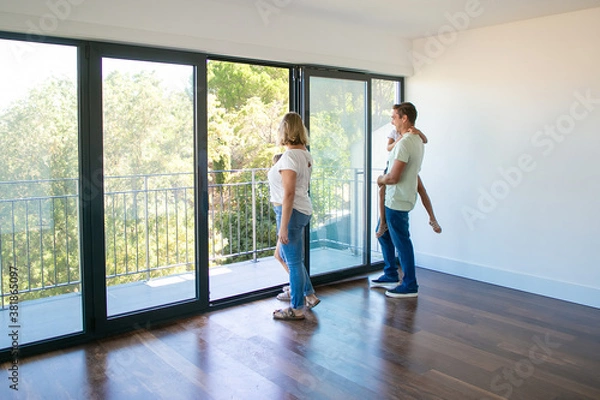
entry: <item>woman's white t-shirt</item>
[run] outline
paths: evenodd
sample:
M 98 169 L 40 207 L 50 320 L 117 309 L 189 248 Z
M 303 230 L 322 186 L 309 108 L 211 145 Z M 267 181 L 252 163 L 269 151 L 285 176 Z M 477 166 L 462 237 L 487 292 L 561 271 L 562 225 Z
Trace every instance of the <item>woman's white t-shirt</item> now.
M 282 178 L 280 170 L 291 170 L 296 172 L 296 184 L 293 208 L 306 215 L 312 215 L 312 204 L 308 193 L 311 177 L 313 160 L 311 154 L 307 150 L 299 149 L 290 149 L 285 151 L 281 157 L 268 172 L 268 177 L 270 188 L 270 202 L 282 204 L 284 194 Z

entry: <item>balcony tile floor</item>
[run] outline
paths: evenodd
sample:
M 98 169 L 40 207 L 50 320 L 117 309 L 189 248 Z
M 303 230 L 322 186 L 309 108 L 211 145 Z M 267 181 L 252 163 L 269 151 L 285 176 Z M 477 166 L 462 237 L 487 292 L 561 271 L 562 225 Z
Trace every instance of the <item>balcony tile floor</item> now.
M 0 311 L 0 324 L 7 333 L 0 335 L 0 349 L 11 347 L 12 339 L 8 334 L 13 330 L 18 330 L 18 343 L 22 344 L 80 332 L 83 328 L 81 319 L 82 313 L 81 293 L 71 293 L 42 299 L 26 301 L 19 304 L 17 324 L 11 322 L 9 309 Z M 195 289 L 194 274 L 188 273 L 147 281 L 143 281 L 108 287 L 108 312 L 110 316 L 190 299 L 195 297 Z M 287 275 L 279 263 L 272 257 L 266 257 L 255 262 L 249 261 L 212 268 L 210 272 L 210 300 L 213 301 L 266 288 L 284 285 L 289 281 Z M 339 269 L 343 266 L 362 265 L 362 258 L 347 251 L 324 248 L 312 250 L 312 274 L 321 274 Z

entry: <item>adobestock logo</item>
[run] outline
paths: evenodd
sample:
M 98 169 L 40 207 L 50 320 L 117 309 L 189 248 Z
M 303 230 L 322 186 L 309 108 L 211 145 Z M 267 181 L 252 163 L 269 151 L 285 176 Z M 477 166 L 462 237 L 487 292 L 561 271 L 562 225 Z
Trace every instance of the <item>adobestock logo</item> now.
M 524 153 L 519 156 L 515 165 L 506 168 L 498 167 L 499 178 L 486 188 L 482 187 L 477 188 L 479 196 L 475 207 L 463 206 L 462 215 L 465 222 L 472 232 L 475 228 L 475 221 L 486 219 L 486 215 L 492 212 L 499 206 L 500 202 L 508 197 L 512 191 L 518 187 L 524 180 L 526 174 L 535 170 L 537 166 L 534 156 L 528 153 Z M 545 125 L 544 128 L 534 133 L 530 141 L 532 147 L 536 149 L 542 149 L 541 154 L 546 157 L 552 154 L 558 143 L 562 143 L 574 130 L 578 121 L 582 121 L 600 105 L 600 98 L 593 98 L 590 88 L 583 95 L 579 92 L 574 93 L 575 100 L 570 105 L 567 112 L 558 116 L 553 124 Z
M 72 12 L 72 6 L 78 6 L 84 3 L 86 0 L 48 0 L 46 4 L 48 12 L 39 17 L 38 21 L 26 20 L 27 29 L 27 38 L 32 41 L 39 42 L 45 42 L 45 37 L 53 33 L 58 29 L 60 22 L 69 18 Z M 35 50 L 34 46 L 30 43 L 26 42 L 21 42 L 13 47 L 13 53 L 17 61 L 21 61 L 25 55 Z
M 293 0 L 259 0 L 255 2 L 255 6 L 265 26 L 269 26 L 269 18 L 274 14 L 279 15 L 282 9 L 289 5 Z
M 472 19 L 481 16 L 485 11 L 478 0 L 467 0 L 464 11 L 458 11 L 452 14 L 448 12 L 444 14 L 448 23 L 441 26 L 438 30 L 437 35 L 432 35 L 426 39 L 423 48 L 423 52 L 411 51 L 409 54 L 409 58 L 416 73 L 426 65 L 432 64 L 434 60 L 442 56 L 448 47 L 455 43 L 458 37 L 458 33 L 469 28 Z
M 546 333 L 543 341 L 539 336 L 535 336 L 531 339 L 535 344 L 530 347 L 527 356 L 518 361 L 510 368 L 504 368 L 496 375 L 491 379 L 490 388 L 492 392 L 504 398 L 509 399 L 513 392 L 515 387 L 520 387 L 524 384 L 525 380 L 533 376 L 535 370 L 535 366 L 541 365 L 549 360 L 553 353 L 553 349 L 558 349 L 562 344 L 550 341 L 550 335 Z M 485 397 L 480 400 L 488 400 Z

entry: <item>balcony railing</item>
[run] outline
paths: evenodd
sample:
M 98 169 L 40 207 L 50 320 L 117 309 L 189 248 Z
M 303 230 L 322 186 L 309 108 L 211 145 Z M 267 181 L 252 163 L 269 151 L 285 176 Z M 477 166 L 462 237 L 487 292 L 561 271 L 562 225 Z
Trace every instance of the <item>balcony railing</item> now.
M 193 270 L 195 257 L 194 232 L 194 190 L 192 174 L 151 174 L 145 175 L 106 177 L 104 198 L 106 262 L 107 285 L 113 285 Z M 0 267 L 1 307 L 6 308 L 10 294 L 10 269 L 18 270 L 20 299 L 25 300 L 79 291 L 81 280 L 79 253 L 79 199 L 77 179 L 40 180 L 0 182 Z M 271 256 L 276 243 L 275 218 L 270 204 L 266 169 L 215 171 L 209 173 L 209 264 L 213 266 Z M 318 202 L 312 225 L 317 228 L 348 219 L 352 211 L 351 204 L 358 204 L 356 186 L 363 177 L 362 173 L 353 170 L 345 174 L 338 170 L 336 174 L 322 171 L 316 174 L 311 187 L 313 202 Z M 330 241 L 342 246 L 353 247 L 349 237 L 324 237 L 313 232 L 311 241 Z

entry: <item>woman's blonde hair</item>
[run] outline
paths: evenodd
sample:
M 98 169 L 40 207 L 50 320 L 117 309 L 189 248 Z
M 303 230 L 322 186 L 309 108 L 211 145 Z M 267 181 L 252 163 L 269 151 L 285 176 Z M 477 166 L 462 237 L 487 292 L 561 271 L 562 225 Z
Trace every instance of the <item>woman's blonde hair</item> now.
M 309 141 L 308 132 L 299 114 L 294 112 L 290 112 L 285 114 L 279 126 L 278 133 L 278 145 L 284 146 L 289 145 L 308 145 Z

